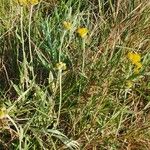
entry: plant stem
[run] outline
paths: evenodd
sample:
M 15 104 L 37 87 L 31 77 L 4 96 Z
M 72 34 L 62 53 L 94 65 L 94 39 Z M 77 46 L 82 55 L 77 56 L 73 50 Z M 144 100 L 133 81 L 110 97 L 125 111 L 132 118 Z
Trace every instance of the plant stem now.
M 85 64 L 85 39 L 82 39 L 82 51 L 83 49 L 82 56 L 82 74 L 86 73 L 84 72 Z
M 59 121 L 61 112 L 62 102 L 62 72 L 61 68 L 58 72 L 59 84 L 59 92 L 60 90 L 59 97 L 59 106 L 57 119 L 56 128 L 59 124 Z M 64 38 L 66 34 L 66 32 L 65 30 L 62 36 L 59 50 L 59 64 L 61 61 L 62 49 L 63 41 L 64 43 Z
M 62 104 L 62 70 L 59 70 L 59 76 L 58 74 L 59 78 L 59 92 L 60 90 L 59 95 L 59 107 L 58 111 L 57 124 L 56 124 L 58 127 L 60 118 Z
M 32 74 L 32 77 L 34 77 L 33 63 L 32 51 L 31 44 L 31 28 L 32 14 L 33 10 L 33 6 L 32 4 L 30 8 L 29 20 L 28 33 L 29 38 L 28 36 L 28 38 L 29 42 L 28 40 L 29 44 L 29 48 L 30 58 L 30 66 Z
M 27 74 L 28 70 L 27 72 L 27 63 L 25 51 L 24 38 L 23 23 L 23 7 L 20 7 L 20 11 L 21 15 L 20 20 L 21 34 L 21 41 L 22 45 L 23 59 L 23 74 L 22 72 L 23 76 L 22 78 L 24 78 L 20 80 L 22 80 L 21 83 L 23 84 L 23 88 L 25 88 L 24 82 L 26 82 L 26 87 L 28 87 L 28 85 L 27 78 L 28 80 Z

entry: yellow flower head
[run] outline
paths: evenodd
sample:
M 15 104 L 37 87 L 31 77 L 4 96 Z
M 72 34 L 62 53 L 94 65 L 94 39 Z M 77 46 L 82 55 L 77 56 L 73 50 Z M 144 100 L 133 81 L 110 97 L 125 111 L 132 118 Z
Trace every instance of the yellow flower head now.
M 141 61 L 141 57 L 140 54 L 135 53 L 131 52 L 130 51 L 127 55 L 128 59 L 133 63 L 131 64 L 136 64 Z
M 3 119 L 7 117 L 7 111 L 5 107 L 1 107 L 3 108 L 0 108 L 0 119 Z
M 88 33 L 88 29 L 86 28 L 79 28 L 78 27 L 77 32 L 81 37 L 82 38 L 86 37 L 87 33 Z
M 66 30 L 71 30 L 72 26 L 73 25 L 69 22 L 65 21 L 64 20 L 63 25 Z
M 56 64 L 56 69 L 61 70 L 66 70 L 66 68 L 67 68 L 65 63 L 61 62 L 60 62 Z
M 140 54 L 135 53 L 131 52 L 130 51 L 127 55 L 128 58 L 132 63 L 133 64 L 135 65 L 134 72 L 136 74 L 138 74 L 140 71 L 142 67 L 141 58 Z

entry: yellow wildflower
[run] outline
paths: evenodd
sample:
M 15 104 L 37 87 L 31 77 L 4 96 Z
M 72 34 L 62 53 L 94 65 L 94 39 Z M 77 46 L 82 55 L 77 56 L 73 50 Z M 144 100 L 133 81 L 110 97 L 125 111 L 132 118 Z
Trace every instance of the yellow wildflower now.
M 88 29 L 86 28 L 79 28 L 78 27 L 77 32 L 81 37 L 82 38 L 86 37 L 87 33 L 88 33 Z
M 141 58 L 140 54 L 135 53 L 131 52 L 130 51 L 127 55 L 128 58 L 132 63 L 133 64 L 135 65 L 134 72 L 134 73 L 138 74 L 139 73 L 141 68 L 142 68 Z
M 140 54 L 135 53 L 131 52 L 130 51 L 127 55 L 128 59 L 134 64 L 135 64 L 141 61 L 141 57 Z
M 56 64 L 56 69 L 61 70 L 66 70 L 66 68 L 67 68 L 65 63 L 61 62 L 60 62 Z
M 69 22 L 65 21 L 64 20 L 63 25 L 66 30 L 71 30 L 72 26 L 73 25 Z
M 3 119 L 7 117 L 7 111 L 5 107 L 1 107 L 3 108 L 0 108 L 0 119 Z

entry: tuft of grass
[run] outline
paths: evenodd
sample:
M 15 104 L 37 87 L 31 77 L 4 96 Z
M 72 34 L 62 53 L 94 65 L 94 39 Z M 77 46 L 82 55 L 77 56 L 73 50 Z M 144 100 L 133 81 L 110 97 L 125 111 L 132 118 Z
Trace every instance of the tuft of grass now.
M 149 81 L 150 69 L 150 4 L 148 0 L 130 0 L 120 0 L 116 1 L 110 0 L 75 0 L 64 0 L 60 1 L 54 0 L 42 0 L 36 5 L 27 4 L 26 6 L 20 6 L 12 0 L 0 0 L 0 67 L 0 149 L 5 149 L 26 150 L 33 149 L 52 150 L 65 149 L 76 150 L 81 149 L 85 150 L 89 149 L 112 150 L 149 150 L 150 144 L 150 134 L 149 130 L 150 124 L 149 117 L 150 97 L 149 95 L 150 85 Z M 137 55 L 140 59 L 135 65 L 133 58 L 131 62 L 128 56 L 129 53 Z M 79 29 L 85 29 L 86 33 L 79 34 Z M 140 69 L 136 72 L 137 63 L 140 64 Z M 64 28 L 64 21 L 70 27 Z

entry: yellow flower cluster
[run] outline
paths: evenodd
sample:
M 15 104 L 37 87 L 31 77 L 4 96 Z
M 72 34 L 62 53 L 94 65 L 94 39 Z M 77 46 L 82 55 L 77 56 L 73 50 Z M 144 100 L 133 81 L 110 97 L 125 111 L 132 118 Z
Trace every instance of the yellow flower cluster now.
M 141 55 L 137 53 L 129 52 L 127 55 L 128 59 L 132 62 L 131 63 L 135 65 L 134 71 L 137 75 L 142 67 L 141 59 Z
M 76 31 L 81 38 L 85 38 L 89 31 L 88 29 L 84 27 L 81 27 L 76 30 L 78 31 Z M 71 30 L 72 26 L 71 22 L 65 21 L 64 20 L 63 25 L 66 30 Z
M 85 38 L 88 32 L 88 29 L 86 28 L 79 28 L 78 27 L 77 32 L 81 38 Z
M 17 3 L 22 6 L 33 5 L 35 5 L 39 3 L 39 0 L 16 0 Z
M 56 64 L 56 69 L 59 70 L 66 70 L 66 68 L 67 68 L 65 63 L 61 62 L 60 62 Z
M 141 56 L 139 54 L 131 52 L 130 51 L 127 55 L 130 61 L 134 64 L 136 64 L 141 61 Z

